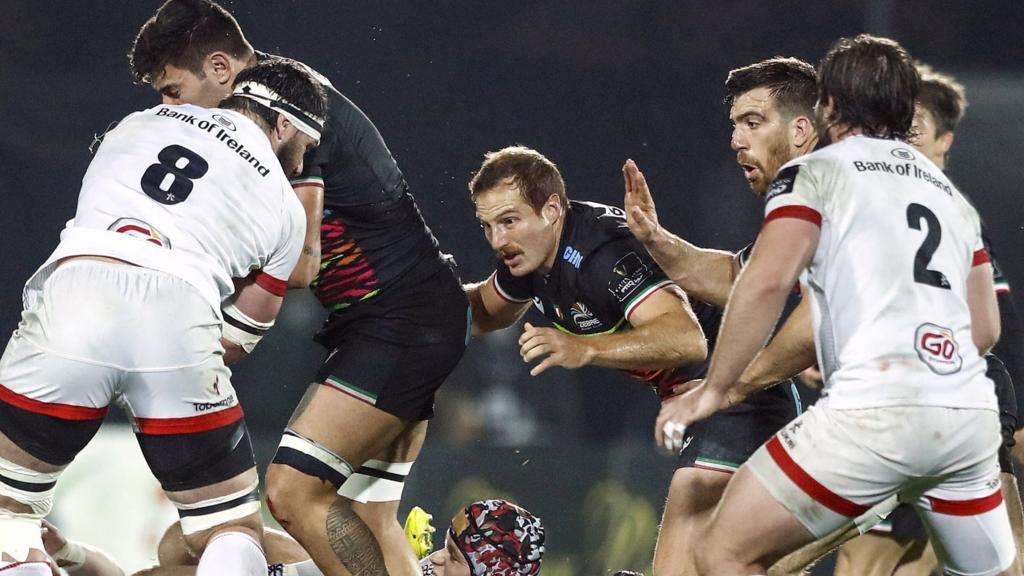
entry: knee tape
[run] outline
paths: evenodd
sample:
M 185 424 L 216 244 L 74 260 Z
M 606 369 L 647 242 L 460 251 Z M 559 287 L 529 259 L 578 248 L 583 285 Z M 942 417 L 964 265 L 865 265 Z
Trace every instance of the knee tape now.
M 369 460 L 344 482 L 337 494 L 349 499 L 363 503 L 372 502 L 378 502 L 401 501 L 405 480 L 410 472 L 413 463 L 393 463 L 376 460 Z
M 331 483 L 336 489 L 342 486 L 353 473 L 353 468 L 346 460 L 324 446 L 295 432 L 289 428 L 285 431 L 278 449 L 272 462 L 278 464 L 289 466 L 303 473 Z
M 258 481 L 254 482 L 238 492 L 190 504 L 174 503 L 178 510 L 183 534 L 188 535 L 194 534 L 222 524 L 241 519 L 249 515 L 259 512 L 260 508 Z
M 0 495 L 4 496 L 32 508 L 32 513 L 25 516 L 39 520 L 45 516 L 51 511 L 55 486 L 60 472 L 47 473 L 35 471 L 18 465 L 0 457 Z

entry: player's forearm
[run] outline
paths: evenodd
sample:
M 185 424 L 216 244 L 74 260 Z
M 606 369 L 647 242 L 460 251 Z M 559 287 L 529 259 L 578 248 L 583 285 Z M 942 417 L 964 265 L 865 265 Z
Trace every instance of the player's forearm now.
M 59 566 L 63 567 L 76 576 L 124 576 L 125 572 L 113 559 L 100 549 L 83 543 L 68 540 L 64 547 L 53 555 Z
M 793 377 L 814 364 L 816 360 L 809 300 L 804 299 L 787 319 L 783 326 L 771 341 L 756 357 L 740 378 L 738 390 L 744 396 Z
M 734 279 L 733 270 L 733 254 L 728 252 L 698 247 L 662 228 L 655 238 L 644 244 L 648 251 L 665 273 L 690 296 L 711 304 L 724 307 L 729 296 Z
M 306 227 L 300 259 L 290 277 L 288 284 L 289 288 L 307 288 L 319 271 L 321 260 L 321 250 L 320 233 L 323 211 L 323 189 L 318 186 L 301 186 L 294 189 L 296 194 L 303 206 L 306 218 Z
M 695 330 L 679 330 L 668 317 L 633 329 L 606 335 L 585 337 L 577 335 L 587 346 L 588 364 L 605 367 L 629 370 L 651 370 L 672 368 L 703 361 L 707 358 L 707 342 L 705 336 L 699 327 Z
M 727 307 L 706 382 L 711 386 L 735 393 L 737 382 L 754 357 L 764 345 L 780 313 L 791 288 L 790 284 L 782 281 L 763 267 L 759 270 L 746 270 L 738 280 Z
M 462 285 L 469 301 L 472 313 L 472 335 L 477 336 L 509 327 L 517 321 L 525 311 L 516 309 L 510 310 L 503 314 L 493 314 L 486 308 L 479 290 L 487 281 Z

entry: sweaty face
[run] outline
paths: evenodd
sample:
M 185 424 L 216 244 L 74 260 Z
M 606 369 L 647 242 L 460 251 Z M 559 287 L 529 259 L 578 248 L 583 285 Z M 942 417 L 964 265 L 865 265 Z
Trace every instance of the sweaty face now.
M 444 548 L 434 552 L 420 562 L 425 576 L 432 574 L 436 576 L 471 576 L 472 572 L 466 558 L 457 547 L 450 533 L 446 537 Z
M 789 139 L 788 124 L 776 107 L 768 88 L 758 87 L 740 95 L 735 100 L 730 110 L 730 118 L 733 124 L 731 144 L 732 149 L 737 152 L 737 162 L 742 168 L 752 191 L 759 197 L 764 195 L 782 165 L 794 157 Z
M 303 169 L 303 161 L 305 154 L 316 147 L 317 142 L 305 133 L 300 132 L 292 127 L 294 134 L 281 144 L 277 151 L 277 156 L 286 176 L 292 178 L 300 175 Z
M 152 85 L 155 90 L 160 93 L 164 104 L 192 104 L 209 108 L 215 107 L 226 97 L 230 94 L 232 84 L 222 85 L 218 83 L 208 74 L 197 74 L 190 71 L 167 64 L 164 68 L 162 73 L 152 79 Z
M 537 214 L 510 178 L 496 186 L 477 195 L 475 202 L 477 217 L 492 248 L 514 276 L 521 277 L 539 270 L 545 273 L 550 270 L 558 244 L 555 219 L 548 220 L 542 215 L 550 206 L 542 207 L 542 214 Z
M 931 112 L 921 105 L 916 105 L 912 129 L 913 138 L 911 143 L 922 152 L 940 168 L 944 168 L 944 160 L 949 147 L 945 138 L 937 136 L 935 119 Z

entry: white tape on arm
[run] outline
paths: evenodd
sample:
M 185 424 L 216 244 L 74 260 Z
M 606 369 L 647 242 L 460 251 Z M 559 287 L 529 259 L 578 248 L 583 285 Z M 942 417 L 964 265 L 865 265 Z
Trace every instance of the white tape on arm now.
M 232 303 L 227 303 L 222 309 L 224 317 L 223 334 L 224 339 L 241 347 L 246 353 L 250 353 L 269 329 L 274 325 L 274 321 L 260 322 L 251 318 Z

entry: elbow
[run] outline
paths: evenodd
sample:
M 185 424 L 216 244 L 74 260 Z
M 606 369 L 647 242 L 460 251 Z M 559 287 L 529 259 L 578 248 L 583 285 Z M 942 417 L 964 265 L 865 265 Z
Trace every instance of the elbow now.
M 980 355 L 985 355 L 998 343 L 1001 333 L 1001 329 L 999 325 L 997 325 L 977 330 L 973 337 L 974 343 L 978 349 Z
M 696 331 L 686 334 L 680 339 L 675 348 L 675 366 L 680 366 L 699 363 L 705 361 L 708 355 L 708 344 L 706 339 L 701 331 Z
M 231 365 L 245 358 L 249 354 L 238 344 L 222 339 L 221 343 L 224 349 L 223 361 L 225 365 Z
M 308 288 L 315 278 L 319 267 L 317 262 L 308 263 L 310 264 L 297 266 L 289 277 L 287 285 L 289 289 L 304 289 Z

